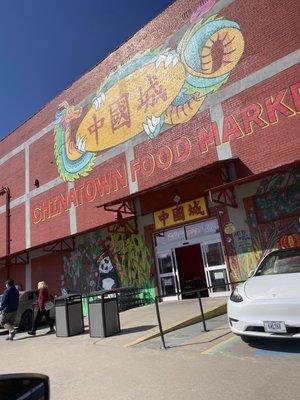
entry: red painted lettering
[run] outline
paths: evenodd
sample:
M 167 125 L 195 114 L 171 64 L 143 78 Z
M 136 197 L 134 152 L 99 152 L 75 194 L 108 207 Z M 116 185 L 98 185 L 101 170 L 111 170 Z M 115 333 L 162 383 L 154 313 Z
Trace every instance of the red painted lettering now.
M 69 192 L 68 193 L 68 208 L 70 209 L 72 205 L 73 204 L 76 208 L 78 205 L 78 201 L 77 194 L 74 188 L 71 188 Z
M 85 188 L 84 194 L 87 201 L 89 202 L 93 202 L 95 199 L 97 195 L 97 191 L 96 182 L 91 180 L 86 183 Z
M 206 128 L 202 128 L 199 130 L 198 137 L 198 142 L 200 149 L 201 153 L 204 153 L 208 151 L 208 146 L 217 146 L 220 144 L 220 140 L 219 135 L 218 126 L 216 122 L 212 122 L 210 125 L 208 130 L 204 129 Z
M 277 123 L 278 121 L 278 116 L 277 112 L 285 116 L 290 116 L 295 114 L 295 112 L 283 102 L 285 96 L 287 92 L 287 90 L 281 90 L 276 96 L 274 100 L 272 96 L 269 98 L 265 99 L 265 104 L 267 112 L 268 118 L 271 124 Z
M 253 132 L 253 123 L 261 128 L 267 127 L 269 124 L 263 119 L 261 117 L 263 110 L 262 106 L 259 104 L 252 104 L 241 110 L 241 115 L 243 123 L 244 131 L 245 134 L 252 134 Z
M 60 193 L 58 196 L 58 201 L 59 201 L 61 205 L 64 210 L 64 211 L 68 211 L 69 207 L 68 197 L 68 193 Z
M 43 220 L 43 214 L 40 206 L 38 206 L 34 208 L 33 212 L 33 216 L 32 221 L 33 219 L 33 224 L 37 224 Z
M 140 161 L 139 159 L 135 159 L 131 161 L 130 164 L 131 178 L 134 183 L 137 179 L 137 172 L 140 171 Z
M 103 175 L 102 175 L 98 178 L 95 180 L 98 192 L 101 197 L 103 197 L 104 194 L 110 194 L 111 190 L 111 173 L 107 173 Z
M 59 204 L 58 199 L 56 195 L 55 197 L 50 199 L 49 202 L 50 219 L 51 218 L 52 218 L 60 214 L 61 214 L 62 211 L 60 203 Z
M 222 142 L 225 143 L 229 141 L 231 141 L 231 136 L 233 136 L 238 139 L 238 138 L 242 138 L 244 135 L 233 115 L 229 115 L 231 116 L 224 117 L 223 130 L 223 137 Z
M 297 111 L 298 112 L 300 112 L 300 82 L 298 82 L 290 87 L 290 89 L 294 104 Z
M 156 158 L 157 167 L 163 170 L 164 170 L 168 169 L 171 165 L 173 160 L 173 156 L 171 148 L 169 146 L 163 145 L 165 146 L 161 146 L 157 153 L 155 158 Z
M 178 163 L 186 161 L 189 157 L 191 152 L 191 142 L 187 137 L 183 136 L 182 138 L 178 139 L 174 142 L 172 146 L 174 157 L 174 163 Z
M 80 186 L 82 187 L 76 188 L 76 191 L 79 205 L 82 205 L 84 200 L 83 199 L 83 194 L 84 186 Z
M 153 155 L 150 153 L 148 153 L 142 157 L 141 162 L 141 173 L 146 176 L 150 176 L 153 174 L 155 167 L 155 161 Z
M 112 186 L 114 191 L 118 191 L 120 188 L 124 188 L 127 187 L 128 183 L 127 182 L 127 172 L 126 167 L 124 164 L 120 169 L 116 169 L 111 172 L 111 176 Z

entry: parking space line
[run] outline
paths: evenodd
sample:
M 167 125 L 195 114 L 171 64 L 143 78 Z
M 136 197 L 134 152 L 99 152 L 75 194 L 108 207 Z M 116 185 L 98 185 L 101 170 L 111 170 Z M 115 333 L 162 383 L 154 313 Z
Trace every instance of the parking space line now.
M 220 343 L 217 344 L 202 352 L 201 354 L 206 354 L 213 355 L 218 353 L 224 350 L 233 346 L 242 340 L 237 336 L 233 336 L 228 339 L 225 340 Z

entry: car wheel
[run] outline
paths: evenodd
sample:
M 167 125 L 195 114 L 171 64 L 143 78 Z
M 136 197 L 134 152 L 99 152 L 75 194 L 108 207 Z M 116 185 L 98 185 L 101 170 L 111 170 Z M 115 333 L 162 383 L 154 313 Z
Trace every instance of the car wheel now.
M 254 342 L 256 339 L 255 337 L 251 336 L 241 336 L 242 341 L 249 344 Z
M 22 315 L 18 328 L 18 331 L 28 331 L 32 329 L 32 325 L 33 319 L 32 310 L 26 310 Z

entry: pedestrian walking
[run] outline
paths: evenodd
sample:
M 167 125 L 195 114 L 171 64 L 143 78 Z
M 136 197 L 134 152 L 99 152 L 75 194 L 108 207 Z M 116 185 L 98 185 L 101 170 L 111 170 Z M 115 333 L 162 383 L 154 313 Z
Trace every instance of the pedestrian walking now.
M 13 280 L 6 280 L 6 289 L 3 294 L 2 297 L 0 309 L 1 313 L 1 324 L 4 328 L 8 330 L 8 337 L 5 339 L 12 341 L 16 333 L 14 326 L 17 314 L 19 303 L 19 292 L 15 286 Z
M 53 306 L 53 304 L 51 300 L 46 283 L 42 281 L 38 283 L 38 298 L 37 303 L 38 309 L 34 324 L 32 330 L 27 333 L 30 335 L 35 335 L 38 327 L 44 315 L 45 317 L 50 329 L 47 333 L 48 334 L 54 333 L 55 331 L 52 320 L 51 321 L 50 314 L 50 310 Z

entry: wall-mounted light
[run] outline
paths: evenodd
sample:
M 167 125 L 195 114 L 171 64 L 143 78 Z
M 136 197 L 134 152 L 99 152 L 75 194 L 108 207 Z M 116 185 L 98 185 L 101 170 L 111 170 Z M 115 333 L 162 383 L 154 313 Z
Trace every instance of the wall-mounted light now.
M 173 202 L 177 204 L 178 205 L 181 200 L 181 198 L 178 193 L 178 191 L 176 188 L 174 191 Z
M 38 188 L 39 188 L 40 184 L 38 179 L 35 179 L 34 184 L 35 187 Z

